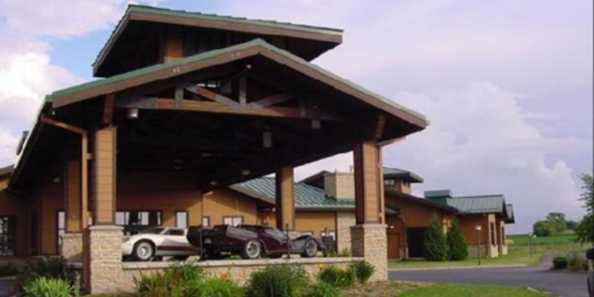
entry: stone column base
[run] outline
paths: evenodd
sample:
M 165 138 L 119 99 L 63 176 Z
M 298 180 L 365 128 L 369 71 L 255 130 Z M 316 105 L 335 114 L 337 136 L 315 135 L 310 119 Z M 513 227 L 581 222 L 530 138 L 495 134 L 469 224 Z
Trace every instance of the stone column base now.
M 83 233 L 66 233 L 61 235 L 62 240 L 62 244 L 60 248 L 60 255 L 66 260 L 70 262 L 78 262 L 82 261 L 83 239 Z
M 102 293 L 118 293 L 119 282 L 123 280 L 122 257 L 121 245 L 123 236 L 122 227 L 111 225 L 96 225 L 88 228 L 85 238 L 84 247 L 84 251 L 85 255 L 83 265 L 83 271 L 86 290 L 93 294 Z
M 383 224 L 365 224 L 361 225 L 351 226 L 352 252 L 353 257 L 362 257 L 375 267 L 375 272 L 369 281 L 386 281 L 388 278 L 387 268 L 388 264 L 387 257 L 387 225 Z

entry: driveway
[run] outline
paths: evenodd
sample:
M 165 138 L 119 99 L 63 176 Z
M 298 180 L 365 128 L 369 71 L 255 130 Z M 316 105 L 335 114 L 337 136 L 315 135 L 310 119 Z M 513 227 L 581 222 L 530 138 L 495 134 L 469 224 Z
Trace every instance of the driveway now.
M 480 268 L 458 269 L 449 269 L 414 271 L 389 271 L 389 278 L 393 280 L 417 281 L 428 282 L 442 282 L 455 283 L 478 284 L 490 284 L 514 287 L 530 287 L 550 292 L 557 297 L 587 297 L 586 282 L 586 278 L 585 274 L 577 273 L 566 273 L 549 271 L 549 264 L 544 264 L 539 267 L 501 268 Z

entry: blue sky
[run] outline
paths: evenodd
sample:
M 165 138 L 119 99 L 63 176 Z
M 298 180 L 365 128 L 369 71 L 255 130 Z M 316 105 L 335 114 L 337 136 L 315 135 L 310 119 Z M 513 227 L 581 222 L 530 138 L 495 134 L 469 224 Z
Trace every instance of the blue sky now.
M 526 232 L 533 221 L 543 217 L 550 211 L 562 211 L 577 220 L 584 214 L 578 201 L 579 189 L 578 174 L 593 171 L 592 96 L 592 0 L 562 1 L 527 0 L 477 1 L 444 0 L 356 1 L 335 0 L 321 1 L 306 0 L 216 1 L 141 0 L 137 2 L 171 8 L 344 28 L 344 43 L 315 61 L 319 65 L 426 115 L 432 123 L 429 129 L 384 149 L 385 165 L 412 170 L 425 178 L 425 183 L 414 187 L 416 193 L 431 189 L 447 188 L 460 195 L 502 193 L 515 205 L 519 220 L 511 232 Z M 128 4 L 123 0 L 50 1 L 40 10 L 37 1 L 0 0 L 0 167 L 14 161 L 14 147 L 21 131 L 30 127 L 42 97 L 53 90 L 91 79 L 91 64 Z M 353 158 L 346 154 L 299 168 L 298 178 L 322 169 L 348 170 Z

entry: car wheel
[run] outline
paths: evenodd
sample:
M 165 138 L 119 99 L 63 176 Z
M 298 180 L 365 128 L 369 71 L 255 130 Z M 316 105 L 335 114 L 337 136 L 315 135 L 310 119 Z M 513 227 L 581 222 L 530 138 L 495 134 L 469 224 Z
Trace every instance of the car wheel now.
M 310 239 L 306 241 L 303 248 L 302 257 L 306 257 L 309 258 L 314 257 L 317 255 L 318 251 L 318 245 L 315 240 Z
M 137 260 L 144 261 L 148 261 L 152 259 L 154 257 L 155 251 L 154 245 L 151 242 L 147 241 L 141 241 L 135 244 L 133 252 L 134 252 L 134 256 Z
M 241 253 L 241 257 L 244 259 L 255 259 L 260 257 L 262 253 L 262 247 L 260 243 L 256 240 L 248 240 L 250 241 L 246 242 Z

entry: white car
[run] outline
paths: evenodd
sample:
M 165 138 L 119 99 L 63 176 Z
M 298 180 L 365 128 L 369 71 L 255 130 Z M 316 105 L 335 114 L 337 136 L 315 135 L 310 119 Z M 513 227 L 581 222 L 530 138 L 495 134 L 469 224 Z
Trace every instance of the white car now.
M 199 251 L 190 244 L 187 239 L 187 229 L 164 227 L 153 227 L 124 239 L 122 246 L 122 253 L 125 258 L 133 258 L 142 261 L 147 261 L 166 256 L 172 256 L 179 260 L 186 260 L 189 256 L 198 254 Z

